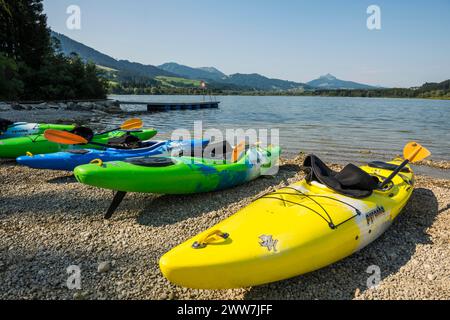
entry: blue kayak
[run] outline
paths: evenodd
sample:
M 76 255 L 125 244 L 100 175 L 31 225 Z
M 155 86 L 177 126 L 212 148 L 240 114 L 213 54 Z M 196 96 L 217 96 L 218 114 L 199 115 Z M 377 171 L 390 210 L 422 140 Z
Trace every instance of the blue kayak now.
M 150 141 L 144 142 L 140 148 L 132 149 L 124 149 L 108 148 L 104 150 L 84 149 L 70 150 L 66 152 L 60 152 L 49 154 L 44 154 L 29 156 L 23 156 L 16 158 L 19 164 L 27 166 L 31 168 L 69 171 L 73 171 L 77 166 L 90 163 L 92 160 L 99 159 L 104 162 L 124 160 L 130 158 L 143 157 L 180 155 L 184 152 L 188 152 L 196 148 L 206 146 L 210 140 L 191 140 L 179 141 L 169 140 L 167 141 Z

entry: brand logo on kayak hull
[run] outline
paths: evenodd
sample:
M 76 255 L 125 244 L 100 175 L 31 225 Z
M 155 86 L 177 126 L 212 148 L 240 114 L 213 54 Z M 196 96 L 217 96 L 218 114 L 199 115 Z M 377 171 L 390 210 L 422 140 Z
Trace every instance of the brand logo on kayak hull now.
M 260 246 L 267 248 L 270 253 L 270 251 L 277 252 L 276 245 L 277 247 L 278 240 L 273 239 L 273 236 L 271 235 L 263 235 L 259 237 L 260 241 L 260 243 L 259 241 Z
M 366 214 L 367 225 L 370 225 L 374 223 L 375 219 L 386 212 L 383 206 L 377 206 L 376 208 L 372 210 L 367 213 Z

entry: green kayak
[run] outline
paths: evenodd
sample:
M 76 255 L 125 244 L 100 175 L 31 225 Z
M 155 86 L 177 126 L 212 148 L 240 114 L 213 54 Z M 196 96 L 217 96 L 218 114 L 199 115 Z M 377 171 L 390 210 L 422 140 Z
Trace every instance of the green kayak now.
M 47 140 L 41 133 L 40 135 L 33 135 L 29 136 L 5 139 L 0 140 L 0 158 L 16 158 L 20 156 L 28 155 L 45 154 L 69 150 L 72 149 L 102 149 L 102 146 L 90 145 L 92 144 L 76 146 L 59 144 Z M 113 140 L 124 136 L 129 133 L 143 141 L 150 139 L 156 135 L 157 131 L 154 129 L 144 129 L 137 131 L 115 131 L 103 134 L 95 134 L 91 141 L 96 143 L 107 144 Z
M 237 162 L 231 161 L 229 154 L 214 151 L 207 156 L 204 152 L 202 159 L 191 156 L 171 157 L 160 157 L 138 158 L 122 161 L 83 165 L 76 168 L 74 172 L 78 181 L 88 185 L 125 192 L 135 192 L 165 194 L 188 194 L 215 191 L 232 187 L 255 179 L 261 175 L 267 174 L 276 166 L 280 151 L 279 147 L 269 147 L 265 150 L 255 146 L 245 148 Z M 215 147 L 207 146 L 208 150 L 213 151 Z M 225 145 L 222 141 L 221 146 Z
M 11 138 L 27 136 L 29 135 L 42 134 L 48 129 L 61 130 L 72 130 L 76 127 L 74 125 L 52 124 L 26 123 L 28 122 L 12 122 L 4 119 L 0 119 L 0 139 L 4 139 Z

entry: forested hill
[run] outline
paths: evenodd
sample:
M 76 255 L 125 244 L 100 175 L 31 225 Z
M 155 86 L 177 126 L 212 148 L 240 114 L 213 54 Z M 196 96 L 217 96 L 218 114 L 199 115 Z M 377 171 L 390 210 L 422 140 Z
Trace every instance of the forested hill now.
M 92 62 L 98 65 L 138 76 L 143 77 L 154 78 L 160 76 L 176 76 L 176 75 L 151 65 L 146 65 L 139 63 L 131 62 L 127 60 L 117 60 L 92 48 L 74 40 L 62 34 L 52 31 L 51 35 L 59 41 L 62 52 L 67 56 L 70 56 L 73 52 L 80 56 L 83 60 Z

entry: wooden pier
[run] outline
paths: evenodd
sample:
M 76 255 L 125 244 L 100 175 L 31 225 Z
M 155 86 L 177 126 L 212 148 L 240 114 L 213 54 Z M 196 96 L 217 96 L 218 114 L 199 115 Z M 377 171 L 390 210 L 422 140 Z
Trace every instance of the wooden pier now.
M 143 102 L 119 101 L 120 105 L 147 105 L 147 111 L 152 112 L 176 110 L 194 110 L 205 109 L 218 108 L 220 103 L 219 101 L 213 101 L 191 102 Z

